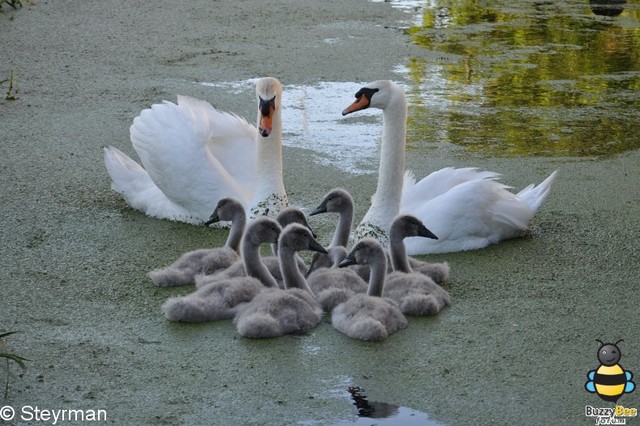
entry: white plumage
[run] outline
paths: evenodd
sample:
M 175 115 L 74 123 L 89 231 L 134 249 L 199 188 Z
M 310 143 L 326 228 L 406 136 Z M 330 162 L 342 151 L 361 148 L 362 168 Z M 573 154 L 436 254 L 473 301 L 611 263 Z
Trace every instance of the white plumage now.
M 343 111 L 343 115 L 370 107 L 383 109 L 383 126 L 378 183 L 370 208 L 354 233 L 356 238 L 371 236 L 386 244 L 391 223 L 396 214 L 404 213 L 416 216 L 438 236 L 438 240 L 407 239 L 405 243 L 409 254 L 419 254 L 449 252 L 481 248 L 501 240 L 520 236 L 528 229 L 529 223 L 548 194 L 556 176 L 555 171 L 538 186 L 530 185 L 517 194 L 510 193 L 506 186 L 496 181 L 500 174 L 469 168 L 444 168 L 417 182 L 411 173 L 404 171 L 406 134 L 407 102 L 402 89 L 390 80 L 380 80 L 363 87 L 356 95 L 357 100 Z
M 240 201 L 250 215 L 274 215 L 288 203 L 282 179 L 281 103 L 282 87 L 279 81 L 273 78 L 261 78 L 256 85 L 259 130 L 237 115 L 219 111 L 204 101 L 179 95 L 177 104 L 166 101 L 144 110 L 135 118 L 130 130 L 131 142 L 145 168 L 114 147 L 104 147 L 105 164 L 112 180 L 112 189 L 122 194 L 129 205 L 154 217 L 199 224 L 207 220 L 220 198 L 232 197 Z

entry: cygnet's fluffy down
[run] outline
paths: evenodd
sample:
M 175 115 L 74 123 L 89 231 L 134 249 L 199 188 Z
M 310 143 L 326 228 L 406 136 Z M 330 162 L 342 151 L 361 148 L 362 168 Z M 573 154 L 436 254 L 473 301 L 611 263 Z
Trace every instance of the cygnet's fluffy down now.
M 269 338 L 294 333 L 302 333 L 315 327 L 320 323 L 322 316 L 322 309 L 314 298 L 303 276 L 298 269 L 296 259 L 296 252 L 302 250 L 311 250 L 323 252 L 324 248 L 317 243 L 308 229 L 298 224 L 290 224 L 281 233 L 278 244 L 278 254 L 284 282 L 286 289 L 270 289 L 259 294 L 249 303 L 242 307 L 237 314 L 234 320 L 238 333 L 242 336 L 252 338 Z
M 412 257 L 408 257 L 409 263 L 413 271 L 425 275 L 433 280 L 435 283 L 440 284 L 444 283 L 449 278 L 450 268 L 448 262 L 429 262 L 416 259 Z
M 210 275 L 196 275 L 195 280 L 196 287 L 201 287 L 219 279 L 246 276 L 247 274 L 242 260 L 239 260 L 224 270 L 220 270 Z M 308 228 L 313 233 L 313 231 L 309 225 L 304 215 L 300 210 L 293 207 L 287 207 L 279 212 L 275 219 L 279 224 L 283 228 L 292 223 L 298 223 Z M 272 243 L 272 249 L 275 256 L 266 256 L 262 258 L 262 262 L 266 267 L 271 275 L 274 277 L 280 288 L 284 288 L 283 280 L 277 256 L 277 245 Z M 296 256 L 296 260 L 300 270 L 303 274 L 307 274 L 307 267 L 302 259 Z
M 233 318 L 240 307 L 251 300 L 262 291 L 269 287 L 275 288 L 277 284 L 260 261 L 259 251 L 261 243 L 276 243 L 280 230 L 279 224 L 272 219 L 265 217 L 259 217 L 254 220 L 248 228 L 243 239 L 242 253 L 245 267 L 250 276 L 228 278 L 212 281 L 186 296 L 169 298 L 162 307 L 168 320 L 186 322 L 201 322 Z
M 365 293 L 367 290 L 367 283 L 354 271 L 349 268 L 338 268 L 339 264 L 347 255 L 347 249 L 341 246 L 335 246 L 328 249 L 328 257 L 331 261 L 333 265 L 328 268 L 325 267 L 316 269 L 307 276 L 307 282 L 325 312 L 331 312 L 336 306 L 345 301 L 357 293 Z
M 156 286 L 167 287 L 182 286 L 194 284 L 197 276 L 201 274 L 206 275 L 212 274 L 221 271 L 235 263 L 238 259 L 238 254 L 234 251 L 226 247 L 220 247 L 212 249 L 201 249 L 185 253 L 171 265 L 165 268 L 150 271 L 148 275 Z
M 385 340 L 392 334 L 407 327 L 407 320 L 394 302 L 383 298 L 361 294 L 356 294 L 345 302 L 339 305 L 333 310 L 332 317 L 332 323 L 335 329 L 350 337 L 361 340 L 374 341 L 381 341 Z
M 386 279 L 383 296 L 393 299 L 397 303 L 401 310 L 405 315 L 416 316 L 432 316 L 437 314 L 445 307 L 451 304 L 450 295 L 441 287 L 428 277 L 422 274 L 414 273 L 393 272 Z
M 182 297 L 172 297 L 165 302 L 162 307 L 166 317 L 169 321 L 190 322 L 200 322 L 230 319 L 234 317 L 240 307 L 252 300 L 255 296 L 266 288 L 260 280 L 252 277 L 237 277 L 210 284 L 200 288 L 194 292 Z
M 205 225 L 221 221 L 231 221 L 232 225 L 225 246 L 208 249 L 200 249 L 184 253 L 173 263 L 167 267 L 154 270 L 147 274 L 156 286 L 180 286 L 194 284 L 196 275 L 203 274 L 213 274 L 218 271 L 223 270 L 239 260 L 239 247 L 246 221 L 246 214 L 242 205 L 239 201 L 231 198 L 224 198 L 219 201 L 210 219 Z
M 347 257 L 340 263 L 342 267 L 352 264 L 368 265 L 371 269 L 369 286 L 366 294 L 356 294 L 336 307 L 332 313 L 332 325 L 339 331 L 353 338 L 371 341 L 384 341 L 388 336 L 397 331 L 406 328 L 407 320 L 393 300 L 381 297 L 385 283 L 386 267 L 386 255 L 382 246 L 376 240 L 369 238 L 364 238 L 357 243 Z
M 248 304 L 242 307 L 236 316 L 234 322 L 238 332 L 241 336 L 251 338 L 270 338 L 290 334 L 302 333 L 315 327 L 320 323 L 322 316 L 322 310 L 311 294 L 304 290 L 294 288 L 289 290 L 275 289 L 266 290 L 258 295 Z
M 388 275 L 386 279 L 383 295 L 396 301 L 404 314 L 415 316 L 428 316 L 437 314 L 442 309 L 450 304 L 450 296 L 446 291 L 427 276 L 413 271 L 411 267 L 402 240 L 408 236 L 432 238 L 436 238 L 424 225 L 420 220 L 413 216 L 407 215 L 399 215 L 394 219 L 389 233 L 391 250 L 390 254 L 392 260 L 394 272 Z

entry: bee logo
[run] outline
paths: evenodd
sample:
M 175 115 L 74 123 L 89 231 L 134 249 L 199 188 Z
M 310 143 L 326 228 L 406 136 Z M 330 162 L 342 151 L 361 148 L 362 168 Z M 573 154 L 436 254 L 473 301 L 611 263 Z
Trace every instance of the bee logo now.
M 618 364 L 622 355 L 620 350 L 617 345 L 624 340 L 620 340 L 615 343 L 604 343 L 600 340 L 596 339 L 601 345 L 597 352 L 598 359 L 601 365 L 595 370 L 589 371 L 587 375 L 589 380 L 585 384 L 585 389 L 590 393 L 595 393 L 602 399 L 606 401 L 616 402 L 625 393 L 630 393 L 634 391 L 635 387 L 635 383 L 631 380 L 633 375 L 630 371 L 626 371 Z

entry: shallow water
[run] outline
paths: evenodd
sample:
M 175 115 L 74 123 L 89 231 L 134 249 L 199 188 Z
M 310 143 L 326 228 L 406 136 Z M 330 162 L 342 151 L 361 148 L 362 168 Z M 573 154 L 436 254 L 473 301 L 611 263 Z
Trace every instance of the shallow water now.
M 411 81 L 410 93 L 413 100 L 410 110 L 409 138 L 414 146 L 424 146 L 424 141 L 454 144 L 488 155 L 586 156 L 618 153 L 639 147 L 640 95 L 640 10 L 637 4 L 627 4 L 620 16 L 608 17 L 595 15 L 587 3 L 582 1 L 558 2 L 461 2 L 430 0 L 421 10 L 419 23 L 406 29 L 413 42 L 426 50 L 425 57 L 410 58 L 407 65 L 407 74 Z
M 379 401 L 370 401 L 366 394 L 365 390 L 356 386 L 354 387 L 349 387 L 347 391 L 357 411 L 357 420 L 351 419 L 340 422 L 336 422 L 334 426 L 344 425 L 391 426 L 419 426 L 436 426 L 442 424 L 436 422 L 425 413 L 406 407 Z
M 394 69 L 405 88 L 409 102 L 408 149 L 423 152 L 448 146 L 487 156 L 594 156 L 614 154 L 640 147 L 640 13 L 638 4 L 625 4 L 622 14 L 612 17 L 596 15 L 586 2 L 495 2 L 490 5 L 442 0 L 425 2 L 393 1 L 391 5 L 407 12 L 407 25 L 404 30 L 425 54 L 409 58 Z M 381 113 L 371 109 L 343 119 L 340 113 L 353 99 L 353 95 L 365 82 L 321 82 L 310 85 L 285 85 L 283 104 L 284 144 L 312 151 L 314 160 L 323 165 L 332 165 L 353 174 L 371 173 L 377 170 L 377 146 L 381 132 Z M 237 93 L 253 91 L 255 79 L 243 81 L 199 84 L 218 87 Z
M 406 64 L 398 64 L 395 70 L 406 82 L 405 87 L 409 101 L 408 149 L 432 149 L 451 144 L 479 154 L 493 156 L 589 156 L 613 154 L 640 147 L 640 48 L 640 6 L 627 3 L 620 15 L 612 17 L 596 15 L 586 2 L 502 2 L 486 5 L 473 2 L 429 1 L 405 1 L 391 1 L 392 6 L 407 12 L 411 18 L 405 30 L 413 42 L 425 49 L 425 56 L 409 58 Z M 307 148 L 317 153 L 316 159 L 324 165 L 331 164 L 351 173 L 371 172 L 378 152 L 372 149 L 380 138 L 381 124 L 379 111 L 365 111 L 354 118 L 343 119 L 339 113 L 363 83 L 323 82 L 313 86 L 289 86 L 285 88 L 283 114 L 287 145 Z M 256 80 L 229 83 L 230 87 L 250 87 Z
M 372 172 L 377 169 L 377 155 L 376 146 L 381 134 L 381 117 L 373 118 L 380 115 L 379 111 L 373 110 L 364 111 L 355 119 L 342 117 L 341 112 L 353 99 L 354 95 L 362 85 L 361 83 L 330 82 L 322 82 L 312 85 L 284 85 L 282 110 L 283 122 L 283 145 L 307 149 L 314 152 L 313 160 L 322 165 L 332 165 L 350 173 L 359 174 Z M 207 86 L 224 88 L 232 92 L 241 93 L 255 90 L 256 79 L 223 83 L 199 83 Z

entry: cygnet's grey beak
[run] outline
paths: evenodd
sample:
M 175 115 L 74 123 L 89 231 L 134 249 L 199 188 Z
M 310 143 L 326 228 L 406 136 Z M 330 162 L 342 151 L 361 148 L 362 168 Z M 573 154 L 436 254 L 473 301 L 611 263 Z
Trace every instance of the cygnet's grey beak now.
M 343 267 L 345 267 L 356 264 L 356 260 L 355 259 L 352 255 L 349 255 L 343 259 L 339 264 L 338 266 L 342 268 Z
M 317 207 L 311 212 L 310 211 L 309 216 L 311 216 L 327 212 L 327 208 L 326 205 L 322 204 Z
M 210 226 L 211 224 L 219 222 L 221 219 L 219 218 L 217 210 L 215 211 L 214 211 L 210 217 L 210 219 L 203 224 L 206 226 Z
M 309 250 L 315 251 L 321 253 L 327 254 L 327 252 L 325 248 L 319 243 L 314 239 L 313 238 L 310 242 L 309 246 Z
M 428 229 L 425 227 L 422 228 L 424 229 L 420 229 L 420 236 L 432 239 L 438 239 L 438 237 Z

